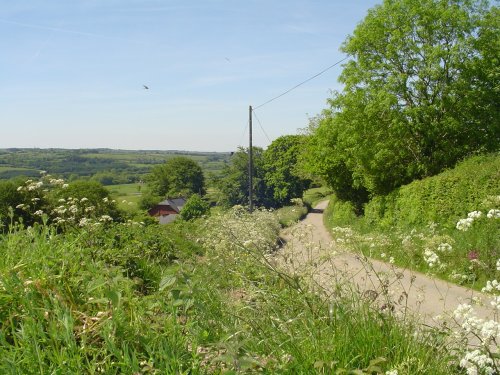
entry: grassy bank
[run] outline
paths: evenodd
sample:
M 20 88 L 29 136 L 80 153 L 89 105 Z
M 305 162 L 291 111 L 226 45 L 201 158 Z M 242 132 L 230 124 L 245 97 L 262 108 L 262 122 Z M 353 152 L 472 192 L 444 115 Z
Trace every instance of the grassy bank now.
M 365 206 L 365 215 L 358 217 L 350 203 L 333 198 L 325 215 L 325 223 L 337 240 L 370 257 L 392 262 L 398 265 L 433 274 L 449 281 L 479 289 L 485 286 L 487 281 L 500 278 L 496 263 L 500 256 L 500 186 L 498 182 L 500 170 L 500 156 L 495 155 L 470 158 L 453 169 L 436 176 L 414 182 L 395 191 L 387 196 L 375 198 Z
M 53 373 L 135 373 L 139 374 L 180 373 L 329 373 L 356 370 L 360 373 L 383 373 L 396 369 L 401 374 L 449 374 L 451 362 L 453 371 L 460 372 L 455 355 L 439 344 L 438 336 L 422 332 L 416 335 L 411 321 L 399 322 L 389 313 L 379 311 L 351 292 L 339 292 L 335 297 L 309 292 L 305 282 L 276 271 L 270 263 L 280 226 L 275 214 L 257 210 L 252 216 L 239 208 L 196 223 L 180 223 L 163 227 L 122 224 L 93 225 L 63 234 L 43 225 L 27 228 L 17 227 L 0 237 L 0 359 L 0 372 L 8 374 Z

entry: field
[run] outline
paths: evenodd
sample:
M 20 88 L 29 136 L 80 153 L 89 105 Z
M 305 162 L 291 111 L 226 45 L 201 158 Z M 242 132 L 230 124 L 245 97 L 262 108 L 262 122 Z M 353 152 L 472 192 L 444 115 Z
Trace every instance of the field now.
M 148 173 L 152 166 L 163 163 L 170 158 L 177 156 L 185 156 L 197 161 L 207 176 L 212 173 L 218 175 L 229 159 L 229 153 L 177 151 L 143 150 L 82 149 L 75 150 L 62 149 L 0 149 L 0 179 L 6 179 L 18 176 L 37 176 L 40 170 L 46 171 L 50 174 L 70 180 L 85 177 L 93 177 L 105 185 L 113 185 L 140 181 Z
M 111 185 L 107 186 L 108 189 L 112 198 L 115 199 L 119 207 L 128 211 L 138 209 L 138 203 L 142 195 L 141 191 L 144 185 L 143 183 L 130 183 L 132 184 L 127 184 Z

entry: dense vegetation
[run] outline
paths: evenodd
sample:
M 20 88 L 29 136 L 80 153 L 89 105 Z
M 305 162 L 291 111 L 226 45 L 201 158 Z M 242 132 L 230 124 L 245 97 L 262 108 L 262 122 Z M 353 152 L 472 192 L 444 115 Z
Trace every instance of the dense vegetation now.
M 311 121 L 308 136 L 282 136 L 265 149 L 254 148 L 255 205 L 280 209 L 273 212 L 259 209 L 250 215 L 243 206 L 248 204 L 248 150 L 241 148 L 233 154 L 183 154 L 155 151 L 67 150 L 0 149 L 0 177 L 37 174 L 40 168 L 56 175 L 0 181 L 0 373 L 246 373 L 312 373 L 409 374 L 494 373 L 499 371 L 495 346 L 500 327 L 496 320 L 479 321 L 461 304 L 463 324 L 458 326 L 460 340 L 472 332 L 482 341 L 480 350 L 468 352 L 463 341 L 454 342 L 448 331 L 424 330 L 408 317 L 402 320 L 389 309 L 381 309 L 348 285 L 335 285 L 333 294 L 309 284 L 307 271 L 298 274 L 280 267 L 276 252 L 280 227 L 304 215 L 311 204 L 333 191 L 334 195 L 325 217 L 336 242 L 371 256 L 493 293 L 493 307 L 500 310 L 499 195 L 499 134 L 499 13 L 485 2 L 470 0 L 386 0 L 371 10 L 342 47 L 353 59 L 345 66 L 341 79 L 344 89 L 329 100 L 330 107 Z M 122 211 L 102 184 L 142 181 L 148 182 L 133 189 L 144 210 L 167 196 L 190 196 L 179 221 L 163 227 L 133 211 Z M 319 175 L 329 187 L 315 190 L 298 199 Z M 222 207 L 211 210 L 204 195 L 208 189 L 211 201 Z M 457 168 L 439 173 L 465 159 Z
M 498 150 L 500 143 L 500 119 L 499 106 L 500 68 L 498 62 L 500 39 L 499 10 L 495 7 L 488 7 L 486 2 L 467 0 L 454 1 L 428 0 L 415 2 L 411 0 L 385 0 L 382 4 L 373 8 L 347 39 L 342 48 L 352 59 L 345 65 L 340 80 L 345 86 L 329 100 L 330 107 L 311 122 L 308 149 L 304 156 L 306 165 L 312 173 L 320 174 L 336 192 L 339 198 L 353 202 L 359 211 L 370 196 L 387 194 L 396 188 L 417 179 L 434 175 L 472 154 Z
M 357 370 L 364 373 L 379 373 L 399 369 L 400 373 L 447 374 L 458 352 L 445 350 L 437 336 L 424 332 L 415 333 L 412 327 L 398 323 L 390 313 L 382 313 L 350 292 L 339 290 L 334 299 L 311 292 L 303 281 L 274 270 L 266 258 L 275 246 L 279 225 L 273 213 L 258 211 L 251 215 L 237 208 L 197 223 L 180 222 L 175 225 L 146 227 L 137 223 L 120 224 L 106 223 L 85 225 L 79 229 L 57 234 L 57 228 L 42 224 L 27 228 L 20 225 L 13 226 L 0 240 L 0 372 L 7 374 L 56 373 L 64 369 L 64 373 L 244 373 L 258 371 L 270 373 L 307 373 Z
M 265 151 L 258 147 L 253 147 L 253 179 L 254 205 L 265 207 L 281 207 L 288 204 L 295 198 L 301 198 L 302 194 L 311 184 L 311 180 L 303 175 L 298 166 L 298 161 L 303 150 L 305 137 L 298 135 L 287 135 L 276 138 Z M 248 174 L 248 149 L 240 148 L 232 157 L 230 162 L 214 180 L 214 185 L 218 192 L 217 201 L 221 206 L 248 205 L 249 180 Z
M 369 257 L 392 261 L 402 266 L 433 274 L 450 281 L 479 289 L 484 288 L 488 280 L 497 280 L 500 276 L 497 263 L 500 258 L 500 188 L 498 181 L 500 174 L 500 155 L 488 155 L 470 158 L 455 168 L 425 179 L 416 181 L 397 189 L 388 195 L 375 198 L 365 206 L 365 216 L 358 216 L 352 203 L 333 198 L 326 214 L 325 219 L 335 238 L 345 242 L 347 238 L 353 250 L 362 252 Z M 348 232 L 341 229 L 349 228 Z

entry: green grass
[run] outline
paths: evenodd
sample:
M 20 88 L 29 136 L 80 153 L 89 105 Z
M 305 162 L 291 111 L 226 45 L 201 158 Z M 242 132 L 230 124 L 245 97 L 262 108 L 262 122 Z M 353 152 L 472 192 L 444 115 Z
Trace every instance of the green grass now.
M 116 200 L 118 207 L 128 212 L 135 211 L 139 210 L 138 204 L 142 196 L 141 192 L 145 185 L 138 183 L 134 183 L 130 184 L 110 185 L 106 187 L 109 191 L 112 198 Z
M 392 257 L 397 265 L 432 274 L 449 281 L 478 289 L 484 287 L 486 281 L 500 278 L 496 263 L 500 256 L 500 220 L 486 217 L 490 209 L 500 209 L 500 186 L 498 182 L 500 175 L 500 154 L 492 154 L 469 158 L 453 168 L 438 175 L 414 182 L 398 189 L 386 196 L 374 197 L 365 207 L 365 216 L 356 216 L 353 205 L 348 202 L 343 202 L 333 197 L 325 214 L 325 223 L 335 237 L 342 238 L 342 232 L 334 229 L 338 227 L 349 227 L 354 230 L 354 238 L 350 239 L 353 249 L 373 258 L 378 258 L 386 261 Z M 482 211 L 482 216 L 474 221 L 470 229 L 466 231 L 457 230 L 456 225 L 460 219 L 467 218 L 468 213 L 477 210 Z M 432 251 L 440 260 L 434 263 L 429 261 Z
M 410 320 L 400 324 L 394 317 L 371 306 L 354 293 L 339 289 L 335 296 L 311 292 L 303 280 L 274 270 L 269 263 L 269 255 L 274 249 L 279 226 L 273 213 L 257 211 L 252 216 L 241 209 L 213 216 L 206 221 L 147 227 L 128 224 L 110 224 L 105 227 L 89 227 L 61 234 L 46 226 L 36 226 L 31 229 L 15 228 L 0 238 L 0 374 L 56 373 L 75 374 L 87 373 L 168 374 L 249 373 L 290 374 L 332 373 L 343 370 L 382 374 L 391 369 L 398 369 L 400 374 L 440 374 L 459 373 L 456 360 L 439 341 L 436 334 L 421 332 L 417 336 Z
M 327 187 L 319 187 L 317 188 L 312 188 L 305 191 L 303 195 L 303 199 L 304 203 L 305 203 L 311 207 L 313 207 L 318 203 L 323 200 L 327 198 L 333 193 L 331 189 Z

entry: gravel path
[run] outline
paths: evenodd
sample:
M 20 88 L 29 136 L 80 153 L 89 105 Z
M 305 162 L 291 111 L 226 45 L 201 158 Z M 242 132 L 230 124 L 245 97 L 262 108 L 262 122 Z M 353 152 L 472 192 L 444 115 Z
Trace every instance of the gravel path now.
M 323 210 L 328 206 L 328 201 L 323 201 L 301 222 L 281 233 L 287 244 L 278 252 L 277 259 L 278 263 L 290 272 L 312 278 L 313 284 L 327 292 L 334 293 L 339 284 L 354 285 L 359 289 L 363 296 L 379 304 L 380 308 L 389 308 L 403 314 L 410 314 L 420 319 L 424 324 L 435 325 L 439 319 L 435 319 L 436 316 L 449 317 L 460 303 L 470 303 L 473 299 L 484 304 L 473 306 L 477 317 L 485 319 L 494 319 L 494 310 L 489 308 L 489 298 L 484 294 L 437 279 L 433 278 L 421 273 L 396 267 L 390 264 L 371 259 L 363 259 L 358 255 L 343 250 L 332 239 L 323 224 Z

